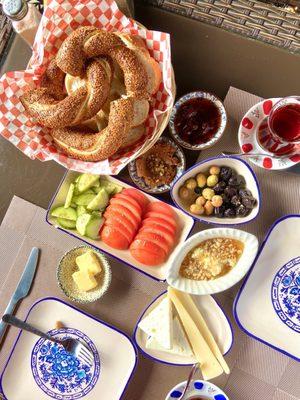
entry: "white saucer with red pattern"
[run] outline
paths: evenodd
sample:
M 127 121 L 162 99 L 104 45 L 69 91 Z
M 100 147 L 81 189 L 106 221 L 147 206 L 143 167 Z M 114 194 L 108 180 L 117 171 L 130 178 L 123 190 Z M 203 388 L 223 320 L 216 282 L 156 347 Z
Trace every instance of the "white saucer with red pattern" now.
M 289 156 L 287 152 L 295 152 L 294 145 L 282 145 L 281 143 L 274 141 L 267 129 L 267 118 L 274 104 L 278 102 L 281 98 L 272 98 L 261 101 L 249 109 L 242 119 L 239 127 L 238 136 L 239 144 L 243 153 L 258 153 L 263 154 L 266 156 L 252 157 L 248 160 L 260 167 L 267 169 L 279 170 L 289 168 L 299 163 L 300 161 L 300 147 L 299 150 L 299 154 Z M 282 158 L 277 158 L 273 156 L 283 154 Z

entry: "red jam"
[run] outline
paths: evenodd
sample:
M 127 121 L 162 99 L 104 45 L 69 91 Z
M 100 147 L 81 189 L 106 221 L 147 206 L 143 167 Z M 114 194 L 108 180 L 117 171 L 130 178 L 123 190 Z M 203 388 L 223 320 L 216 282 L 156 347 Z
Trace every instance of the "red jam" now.
M 193 98 L 183 103 L 178 109 L 176 113 L 174 123 L 176 132 L 183 141 L 192 145 L 204 144 L 211 140 L 217 132 L 221 124 L 221 115 L 219 110 L 213 102 L 204 98 Z

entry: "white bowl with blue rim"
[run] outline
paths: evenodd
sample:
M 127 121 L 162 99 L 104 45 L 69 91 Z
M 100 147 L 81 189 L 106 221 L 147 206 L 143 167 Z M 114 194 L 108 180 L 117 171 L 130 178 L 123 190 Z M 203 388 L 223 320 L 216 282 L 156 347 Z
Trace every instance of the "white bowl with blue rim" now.
M 237 229 L 225 227 L 217 227 L 219 228 L 207 229 L 193 235 L 181 245 L 176 248 L 174 256 L 169 264 L 167 275 L 167 281 L 169 285 L 183 292 L 195 295 L 204 295 L 218 293 L 226 290 L 238 283 L 247 274 L 253 263 L 257 254 L 259 245 L 257 237 L 247 232 Z M 180 268 L 184 259 L 188 253 L 202 242 L 214 238 L 227 238 L 240 241 L 245 245 L 241 256 L 234 267 L 228 272 L 221 276 L 211 280 L 195 280 L 186 278 L 180 275 Z
M 209 382 L 200 380 L 196 380 L 191 383 L 189 392 L 185 396 L 185 400 L 201 399 L 206 400 L 229 400 L 228 396 L 219 388 L 215 385 Z M 187 381 L 184 381 L 175 386 L 168 394 L 164 400 L 175 400 L 180 398 L 184 390 Z
M 233 330 L 229 320 L 224 311 L 213 297 L 208 295 L 206 296 L 192 296 L 193 300 L 203 316 L 217 343 L 223 355 L 226 355 L 231 349 L 234 341 Z M 154 308 L 167 296 L 167 292 L 165 290 L 149 304 L 143 312 L 136 324 L 133 336 L 135 343 L 144 356 L 154 361 L 168 365 L 183 366 L 190 366 L 197 362 L 196 358 L 193 356 L 189 357 L 170 353 L 165 351 L 148 348 L 146 344 L 148 338 L 147 334 L 140 329 L 138 325 L 142 319 L 149 315 Z
M 234 315 L 237 323 L 242 330 L 251 337 L 300 362 L 300 248 L 299 244 L 300 232 L 300 215 L 286 215 L 275 222 L 270 229 L 259 251 L 258 255 L 248 276 L 236 297 L 234 305 Z
M 196 91 L 187 94 L 178 99 L 173 108 L 170 116 L 169 125 L 169 130 L 171 134 L 177 143 L 183 147 L 190 150 L 199 151 L 211 147 L 219 141 L 223 134 L 225 130 L 227 123 L 227 116 L 225 108 L 221 100 L 215 95 L 209 92 L 201 91 Z M 204 143 L 193 145 L 187 142 L 181 138 L 177 131 L 175 127 L 175 118 L 178 110 L 182 105 L 188 101 L 194 98 L 201 98 L 206 99 L 212 102 L 216 107 L 220 115 L 220 124 L 218 129 L 210 140 Z
M 171 197 L 176 206 L 191 217 L 198 221 L 218 225 L 238 225 L 250 222 L 258 216 L 261 205 L 261 193 L 258 180 L 253 170 L 248 163 L 238 157 L 228 156 L 220 156 L 207 159 L 199 162 L 190 168 L 175 181 L 170 191 Z M 224 218 L 217 217 L 213 215 L 208 216 L 206 215 L 196 215 L 190 212 L 189 208 L 183 202 L 179 195 L 179 190 L 189 178 L 194 178 L 199 173 L 204 173 L 208 176 L 209 175 L 208 171 L 211 166 L 228 167 L 232 168 L 237 174 L 243 176 L 245 180 L 247 189 L 251 191 L 252 195 L 256 200 L 256 204 L 249 214 L 243 217 L 239 216 L 228 218 L 222 217 Z
M 132 161 L 128 164 L 128 168 L 129 174 L 134 184 L 140 189 L 147 193 L 157 194 L 164 193 L 168 192 L 173 184 L 183 173 L 186 167 L 186 162 L 184 153 L 182 149 L 172 140 L 167 137 L 160 137 L 156 143 L 166 143 L 170 145 L 174 148 L 174 156 L 179 160 L 178 164 L 176 168 L 176 174 L 174 178 L 171 183 L 157 186 L 156 187 L 152 187 L 146 183 L 144 179 L 138 175 L 136 165 L 136 159 Z M 140 156 L 143 157 L 144 155 Z

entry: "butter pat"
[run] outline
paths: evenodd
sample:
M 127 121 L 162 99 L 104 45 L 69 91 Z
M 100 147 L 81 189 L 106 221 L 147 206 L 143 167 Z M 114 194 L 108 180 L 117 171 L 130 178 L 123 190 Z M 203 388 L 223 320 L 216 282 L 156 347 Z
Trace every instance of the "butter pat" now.
M 86 292 L 91 290 L 95 288 L 98 284 L 97 281 L 94 276 L 89 273 L 85 271 L 80 270 L 75 272 L 72 275 L 72 277 L 79 290 Z
M 91 250 L 87 250 L 84 254 L 76 257 L 76 263 L 80 271 L 88 273 L 92 275 L 96 275 L 100 273 L 101 273 L 102 269 L 99 259 L 95 253 Z

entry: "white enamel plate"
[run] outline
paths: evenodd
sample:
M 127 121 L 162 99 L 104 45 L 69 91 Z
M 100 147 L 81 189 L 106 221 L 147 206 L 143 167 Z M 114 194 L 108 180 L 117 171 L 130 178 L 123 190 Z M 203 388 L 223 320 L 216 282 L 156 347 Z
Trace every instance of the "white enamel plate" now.
M 27 321 L 41 330 L 50 333 L 57 338 L 72 337 L 85 343 L 90 349 L 94 356 L 94 362 L 91 367 L 69 354 L 60 346 L 51 342 L 24 331 L 20 333 L 10 355 L 1 377 L 1 387 L 6 399 L 13 400 L 27 399 L 36 400 L 52 399 L 63 400 L 77 400 L 87 395 L 90 400 L 102 399 L 119 400 L 123 393 L 134 371 L 137 360 L 137 354 L 136 349 L 131 340 L 122 332 L 100 320 L 94 318 L 56 298 L 44 298 L 35 303 L 31 308 L 27 316 Z M 54 329 L 56 321 L 60 321 L 68 328 Z M 16 386 L 16 370 L 18 383 Z
M 207 295 L 208 296 L 192 296 L 195 303 L 201 312 L 221 351 L 224 355 L 228 353 L 233 343 L 233 332 L 229 321 L 221 308 L 211 296 Z M 167 292 L 163 292 L 148 306 L 139 319 L 136 325 L 134 335 L 134 339 L 137 345 L 143 354 L 156 361 L 172 365 L 191 365 L 198 361 L 193 357 L 187 357 L 173 354 L 162 351 L 150 349 L 146 348 L 147 335 L 138 326 L 139 322 L 149 314 L 162 300 L 166 295 Z
M 248 335 L 295 359 L 300 362 L 300 248 L 299 244 L 300 232 L 300 215 L 287 215 L 276 221 L 270 230 L 260 250 L 256 261 L 235 300 L 234 313 L 237 323 Z

